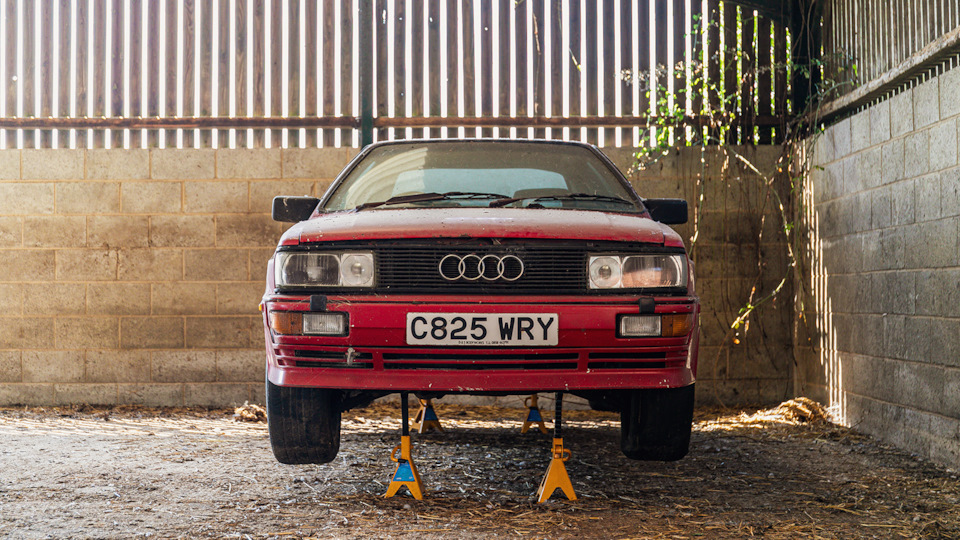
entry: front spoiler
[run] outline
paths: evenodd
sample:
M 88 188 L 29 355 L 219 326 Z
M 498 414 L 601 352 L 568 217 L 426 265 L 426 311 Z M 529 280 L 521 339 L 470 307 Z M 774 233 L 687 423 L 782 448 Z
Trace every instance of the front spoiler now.
M 621 339 L 615 336 L 616 315 L 638 313 L 638 298 L 560 300 L 556 298 L 487 297 L 473 303 L 464 299 L 329 297 L 326 310 L 349 312 L 350 334 L 345 337 L 279 336 L 272 333 L 265 322 L 269 309 L 309 310 L 309 297 L 271 296 L 263 300 L 268 379 L 276 385 L 393 392 L 404 391 L 478 394 L 483 393 L 531 393 L 541 391 L 577 391 L 683 387 L 695 382 L 699 334 L 698 324 L 686 337 Z M 560 317 L 559 345 L 555 347 L 503 348 L 477 347 L 411 347 L 404 342 L 407 311 L 527 313 L 531 312 L 558 313 Z M 695 297 L 656 298 L 656 313 L 699 313 L 699 305 Z
M 686 386 L 695 382 L 694 372 L 684 362 L 681 366 L 666 368 L 645 368 L 614 370 L 553 371 L 533 369 L 471 370 L 418 369 L 409 371 L 350 368 L 349 369 L 269 366 L 270 381 L 280 386 L 291 386 L 390 391 L 435 391 L 451 393 L 468 393 L 504 392 L 528 393 L 548 391 L 604 390 L 651 388 L 673 388 Z

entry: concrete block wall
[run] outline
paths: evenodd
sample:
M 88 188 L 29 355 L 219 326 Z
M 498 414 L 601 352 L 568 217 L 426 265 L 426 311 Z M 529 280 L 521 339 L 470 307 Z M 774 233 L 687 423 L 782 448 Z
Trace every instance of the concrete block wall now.
M 263 399 L 263 335 L 257 305 L 264 289 L 265 267 L 284 225 L 270 220 L 271 199 L 277 194 L 321 194 L 355 151 L 348 149 L 246 149 L 60 150 L 0 150 L 0 404 L 48 405 L 73 403 L 222 406 Z
M 797 392 L 827 400 L 848 424 L 898 446 L 954 466 L 960 464 L 960 162 L 957 155 L 960 118 L 960 69 L 951 70 L 830 127 L 814 141 L 810 190 L 805 194 L 809 205 L 807 247 L 811 270 L 806 301 L 807 334 L 800 341 Z
M 780 146 L 752 146 L 748 147 L 677 148 L 645 170 L 637 170 L 631 149 L 603 149 L 621 170 L 625 171 L 639 194 L 645 198 L 676 197 L 685 199 L 690 209 L 690 223 L 674 227 L 681 235 L 695 262 L 696 285 L 702 304 L 700 357 L 696 398 L 699 403 L 732 405 L 777 403 L 792 396 L 791 373 L 793 362 L 791 325 L 793 311 L 790 287 L 785 288 L 778 300 L 763 306 L 751 317 L 749 327 L 727 333 L 754 289 L 754 300 L 774 289 L 788 270 L 786 247 L 778 213 L 762 178 L 751 167 L 768 177 L 775 172 L 782 150 Z M 693 204 L 702 198 L 697 240 L 690 244 L 695 234 Z
M 263 292 L 265 268 L 284 226 L 269 219 L 273 195 L 321 194 L 356 151 L 349 149 L 252 149 L 233 150 L 156 149 L 150 150 L 0 150 L 0 405 L 117 404 L 230 406 L 248 400 L 262 402 L 263 370 L 263 333 L 257 306 Z M 785 267 L 775 226 L 758 246 L 760 182 L 744 168 L 723 169 L 726 157 L 714 148 L 704 154 L 693 148 L 670 154 L 649 170 L 630 172 L 631 180 L 643 196 L 698 199 L 697 175 L 704 179 L 704 210 L 696 251 L 698 286 L 704 305 L 699 392 L 701 402 L 747 403 L 770 402 L 789 397 L 791 345 L 788 327 L 792 306 L 785 302 L 762 310 L 738 347 L 719 349 L 717 345 L 754 285 L 764 288 L 779 280 Z M 763 170 L 772 170 L 777 148 L 739 149 Z M 767 253 L 772 269 L 760 284 L 755 282 L 758 249 Z M 630 150 L 607 150 L 625 172 L 635 163 Z M 687 241 L 693 235 L 691 224 L 678 228 Z

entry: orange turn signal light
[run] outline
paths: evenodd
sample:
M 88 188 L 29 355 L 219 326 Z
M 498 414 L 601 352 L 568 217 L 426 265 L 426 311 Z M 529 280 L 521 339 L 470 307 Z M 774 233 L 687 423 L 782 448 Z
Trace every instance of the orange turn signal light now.
M 270 328 L 276 333 L 282 335 L 297 335 L 302 334 L 303 322 L 303 317 L 301 312 L 282 311 L 271 311 L 269 314 L 269 320 Z
M 694 321 L 694 313 L 685 313 L 681 314 L 665 314 L 662 316 L 661 331 L 661 337 L 682 337 L 687 335 L 692 329 Z

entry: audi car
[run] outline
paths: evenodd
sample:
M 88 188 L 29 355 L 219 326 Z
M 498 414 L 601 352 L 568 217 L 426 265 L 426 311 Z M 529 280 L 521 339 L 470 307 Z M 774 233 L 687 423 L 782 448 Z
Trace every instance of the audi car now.
M 689 451 L 699 339 L 699 302 L 694 285 L 693 267 L 680 236 L 667 225 L 687 221 L 687 204 L 681 199 L 643 199 L 608 158 L 594 146 L 572 142 L 504 140 L 422 140 L 371 144 L 347 165 L 323 197 L 275 197 L 273 219 L 294 224 L 283 234 L 268 266 L 262 308 L 266 349 L 266 397 L 270 439 L 276 458 L 283 463 L 326 463 L 339 452 L 341 413 L 391 393 L 410 392 L 425 400 L 452 394 L 527 395 L 542 392 L 564 392 L 585 398 L 594 408 L 620 412 L 622 451 L 629 459 L 676 461 Z

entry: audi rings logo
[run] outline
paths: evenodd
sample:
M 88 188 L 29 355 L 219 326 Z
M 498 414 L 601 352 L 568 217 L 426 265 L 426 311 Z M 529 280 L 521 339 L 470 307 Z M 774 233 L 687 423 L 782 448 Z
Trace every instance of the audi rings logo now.
M 480 279 L 491 281 L 502 280 L 512 282 L 520 278 L 524 271 L 524 264 L 519 258 L 513 255 L 495 255 L 491 254 L 485 255 L 470 254 L 466 255 L 449 254 L 442 258 L 438 266 L 440 275 L 447 281 L 456 281 L 461 279 L 469 281 L 476 281 Z

